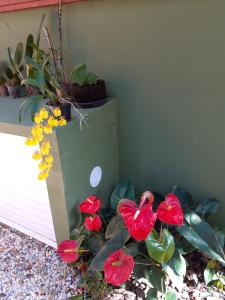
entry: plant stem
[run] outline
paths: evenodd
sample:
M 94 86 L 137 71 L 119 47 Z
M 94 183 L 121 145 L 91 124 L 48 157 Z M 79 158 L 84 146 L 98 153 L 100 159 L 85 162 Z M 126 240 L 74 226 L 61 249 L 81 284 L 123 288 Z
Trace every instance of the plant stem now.
M 62 0 L 59 0 L 58 11 L 58 23 L 59 39 L 59 61 L 61 70 L 61 74 L 63 77 L 63 81 L 65 84 L 65 76 L 63 60 L 62 49 Z
M 54 70 L 57 77 L 57 64 L 55 58 L 54 49 L 53 49 L 51 40 L 48 28 L 46 27 L 48 26 L 44 26 L 44 31 L 47 41 L 49 45 L 49 49 L 51 53 L 53 61 L 54 67 L 55 70 Z

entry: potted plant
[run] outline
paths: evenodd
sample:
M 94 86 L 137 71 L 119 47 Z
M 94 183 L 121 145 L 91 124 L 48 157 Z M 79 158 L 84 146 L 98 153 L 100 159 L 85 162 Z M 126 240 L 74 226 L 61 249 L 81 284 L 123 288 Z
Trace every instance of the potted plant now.
M 3 96 L 9 96 L 8 90 L 5 84 L 6 84 L 6 80 L 4 76 L 0 75 L 0 95 Z
M 13 73 L 13 71 L 8 67 L 6 67 L 5 72 L 7 77 L 7 81 L 6 85 L 8 90 L 9 96 L 14 99 L 20 97 L 21 88 L 20 87 L 20 83 L 21 83 L 19 78 L 17 74 L 18 73 Z
M 79 106 L 84 108 L 95 107 L 104 104 L 106 101 L 106 96 L 107 98 L 106 92 L 105 81 L 98 79 L 97 75 L 93 73 L 87 71 L 87 68 L 85 64 L 79 64 L 74 66 L 71 72 L 70 77 L 71 83 L 72 81 L 71 88 L 71 95 L 72 101 L 77 102 Z
M 6 67 L 5 70 L 6 75 L 8 79 L 7 82 L 7 86 L 9 94 L 12 98 L 16 98 L 20 97 L 21 91 L 21 86 L 20 88 L 22 77 L 23 79 L 22 73 L 24 69 L 24 67 L 22 63 L 21 65 L 23 54 L 23 45 L 22 43 L 18 43 L 14 55 L 10 47 L 8 47 L 8 54 L 11 67 Z

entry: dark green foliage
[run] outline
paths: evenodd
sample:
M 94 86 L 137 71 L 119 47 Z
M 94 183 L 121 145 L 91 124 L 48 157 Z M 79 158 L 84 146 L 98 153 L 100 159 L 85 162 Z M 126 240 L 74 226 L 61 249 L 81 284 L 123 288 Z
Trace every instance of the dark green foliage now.
M 219 204 L 217 199 L 213 198 L 211 198 L 203 201 L 198 204 L 195 209 L 196 213 L 200 215 L 201 217 L 205 218 L 209 216 L 211 214 L 213 214 L 217 212 Z
M 127 229 L 123 229 L 105 243 L 105 245 L 95 257 L 92 261 L 91 266 L 90 264 L 89 270 L 94 271 L 102 271 L 104 262 L 111 253 L 124 247 L 125 243 L 129 240 L 130 237 L 128 233 Z
M 111 196 L 110 200 L 111 206 L 113 209 L 117 209 L 118 204 L 121 199 L 128 199 L 133 200 L 135 199 L 135 195 L 134 186 L 133 184 L 129 179 L 118 184 L 112 193 Z
M 79 65 L 75 65 L 72 70 L 70 76 L 70 78 L 72 82 L 77 84 L 80 86 L 82 86 L 96 84 L 97 80 L 97 75 L 93 73 L 87 71 L 87 68 L 85 64 L 77 64 Z
M 196 213 L 192 211 L 185 212 L 185 217 L 186 223 L 181 227 L 176 229 L 186 240 L 203 253 L 214 259 L 219 261 L 223 265 L 225 265 L 224 254 L 223 248 L 215 232 L 209 224 L 201 219 Z

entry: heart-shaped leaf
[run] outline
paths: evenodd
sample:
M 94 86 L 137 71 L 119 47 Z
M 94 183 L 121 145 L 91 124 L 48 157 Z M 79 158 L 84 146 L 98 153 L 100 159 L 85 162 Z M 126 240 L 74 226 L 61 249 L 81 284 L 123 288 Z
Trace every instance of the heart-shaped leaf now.
M 121 199 L 127 199 L 134 200 L 135 198 L 134 186 L 132 182 L 129 180 L 121 182 L 119 185 L 118 184 L 111 195 L 110 201 L 111 203 L 111 207 L 115 209 L 117 208 L 118 204 Z
M 174 239 L 173 237 L 168 230 L 164 229 L 161 238 L 159 238 L 157 233 L 156 230 L 152 230 L 151 234 L 148 237 L 145 242 L 150 257 L 154 259 L 156 261 L 162 264 L 167 263 L 165 262 L 169 261 L 173 254 L 175 249 Z

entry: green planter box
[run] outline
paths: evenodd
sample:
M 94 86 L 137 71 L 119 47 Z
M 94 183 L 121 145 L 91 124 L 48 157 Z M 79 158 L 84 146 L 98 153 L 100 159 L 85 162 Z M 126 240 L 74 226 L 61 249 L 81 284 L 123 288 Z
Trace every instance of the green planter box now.
M 84 124 L 81 130 L 79 124 L 73 121 L 68 123 L 67 127 L 60 127 L 49 137 L 52 144 L 52 150 L 55 160 L 51 174 L 47 180 L 47 187 L 52 217 L 55 233 L 57 243 L 64 239 L 69 238 L 69 230 L 74 227 L 78 219 L 78 204 L 91 194 L 97 194 L 103 201 L 103 206 L 106 206 L 110 194 L 113 187 L 118 181 L 118 148 L 117 125 L 117 101 L 111 100 L 106 104 L 95 109 L 81 110 L 86 117 L 87 126 Z M 18 114 L 19 108 L 24 99 L 11 100 L 6 98 L 0 98 L 0 133 L 4 133 L 17 136 L 28 136 L 32 123 L 29 119 L 29 112 L 21 126 L 18 121 Z

